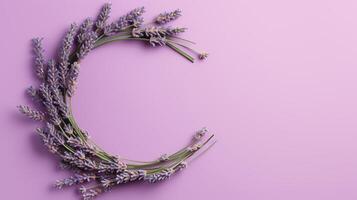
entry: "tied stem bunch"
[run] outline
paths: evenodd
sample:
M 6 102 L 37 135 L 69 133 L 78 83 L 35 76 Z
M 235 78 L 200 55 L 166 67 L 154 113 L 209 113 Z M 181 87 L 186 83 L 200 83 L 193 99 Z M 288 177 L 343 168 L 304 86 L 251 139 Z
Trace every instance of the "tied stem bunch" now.
M 131 182 L 142 181 L 153 183 L 167 179 L 173 174 L 185 168 L 188 160 L 194 156 L 203 147 L 211 147 L 213 135 L 209 135 L 205 128 L 197 132 L 191 142 L 180 150 L 170 155 L 166 154 L 152 161 L 146 162 L 123 159 L 118 156 L 107 153 L 92 141 L 86 131 L 80 128 L 73 116 L 71 105 L 71 98 L 74 94 L 78 79 L 81 60 L 92 50 L 107 43 L 125 40 L 135 40 L 147 42 L 153 46 L 167 46 L 186 58 L 193 62 L 194 58 L 182 49 L 186 49 L 196 54 L 198 58 L 203 59 L 207 57 L 207 53 L 198 53 L 183 43 L 188 41 L 176 36 L 187 29 L 181 28 L 174 28 L 162 26 L 181 16 L 181 11 L 177 10 L 173 12 L 160 14 L 150 25 L 144 25 L 142 16 L 144 8 L 136 8 L 112 23 L 108 23 L 111 5 L 106 3 L 95 20 L 88 18 L 79 26 L 72 23 L 64 38 L 57 58 L 47 60 L 44 55 L 44 50 L 42 46 L 42 38 L 33 38 L 34 61 L 35 71 L 40 83 L 36 88 L 32 86 L 27 89 L 27 93 L 38 106 L 39 111 L 27 106 L 18 106 L 20 112 L 31 119 L 42 122 L 43 127 L 36 130 L 38 134 L 49 151 L 57 155 L 61 161 L 61 166 L 72 171 L 73 176 L 56 182 L 56 187 L 61 188 L 78 185 L 83 199 L 88 200 L 93 198 L 115 186 Z

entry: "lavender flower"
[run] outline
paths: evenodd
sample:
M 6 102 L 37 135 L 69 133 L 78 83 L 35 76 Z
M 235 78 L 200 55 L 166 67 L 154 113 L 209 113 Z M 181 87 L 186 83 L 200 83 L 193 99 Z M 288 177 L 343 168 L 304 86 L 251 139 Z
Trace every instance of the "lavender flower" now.
M 157 45 L 162 46 L 166 45 L 167 41 L 166 37 L 150 37 L 149 39 L 149 43 L 154 47 Z
M 64 127 L 64 131 L 68 134 L 70 135 L 73 134 L 73 127 L 71 125 L 67 124 L 65 124 Z
M 165 180 L 169 178 L 174 172 L 174 170 L 170 168 L 166 169 L 165 169 L 160 172 L 152 174 L 149 174 L 145 176 L 144 180 L 145 180 L 151 183 L 156 183 L 156 182 Z
M 93 29 L 94 22 L 90 18 L 86 18 L 88 19 L 85 19 L 83 23 L 81 25 L 79 29 L 79 32 L 77 36 L 77 41 L 80 45 L 81 44 L 91 36 L 89 35 L 90 33 Z
M 104 34 L 107 35 L 111 35 L 115 33 L 123 30 L 129 27 L 130 26 L 138 27 L 139 26 L 143 23 L 143 18 L 140 16 L 145 12 L 144 7 L 140 7 L 131 11 L 125 15 L 121 17 L 115 22 L 112 23 L 104 28 Z
M 80 66 L 79 63 L 75 62 L 74 62 L 71 67 L 71 70 L 69 76 L 67 86 L 68 84 L 67 95 L 70 97 L 72 97 L 75 91 L 77 83 L 77 81 L 79 74 L 79 70 Z
M 86 157 L 85 153 L 81 150 L 77 150 L 74 154 L 77 158 L 81 160 L 85 160 L 86 158 Z
M 100 181 L 103 187 L 105 188 L 109 188 L 113 183 L 110 179 L 103 178 L 105 179 L 103 179 Z
M 102 193 L 102 189 L 98 188 L 90 189 L 85 188 L 87 187 L 81 186 L 80 189 L 79 189 L 82 194 L 82 196 L 83 200 L 91 200 L 95 198 L 95 197 L 101 193 Z
M 51 87 L 56 88 L 58 88 L 59 87 L 58 82 L 58 73 L 55 62 L 54 60 L 50 60 L 48 63 L 47 79 L 48 85 L 51 85 Z
M 208 133 L 208 131 L 206 127 L 202 128 L 201 130 L 197 131 L 194 137 L 195 140 L 199 140 L 203 137 Z
M 115 178 L 117 184 L 121 184 L 134 181 L 140 180 L 144 179 L 146 175 L 146 171 L 144 170 L 125 170 L 125 171 L 118 174 L 117 173 L 116 180 Z
M 187 29 L 183 28 L 173 28 L 167 27 L 149 26 L 151 27 L 141 28 L 134 28 L 132 31 L 132 36 L 135 37 L 144 37 L 148 38 L 155 37 L 161 37 L 172 36 L 183 32 Z
M 86 182 L 90 182 L 90 181 L 95 179 L 96 177 L 95 175 L 89 174 L 75 174 L 75 175 L 65 179 L 59 180 L 56 181 L 55 187 L 59 188 L 57 189 L 62 189 L 63 187 L 70 186 L 78 184 L 81 184 Z
M 59 112 L 62 117 L 67 118 L 68 118 L 69 114 L 68 108 L 65 102 L 64 103 L 64 98 L 62 94 L 58 88 L 52 87 L 53 101 L 54 105 L 56 105 Z
M 172 12 L 169 12 L 161 13 L 155 20 L 156 23 L 160 25 L 162 25 L 170 22 L 171 21 L 175 20 L 181 16 L 181 13 L 182 11 L 178 9 Z
M 98 165 L 96 161 L 89 158 L 82 159 L 81 160 L 79 156 L 82 156 L 82 154 L 78 152 L 75 153 L 77 154 L 70 153 L 72 152 L 65 151 L 63 155 L 60 155 L 63 160 L 73 166 L 82 170 L 89 171 L 93 171 L 97 169 L 97 165 Z
M 26 94 L 30 97 L 32 97 L 30 98 L 36 101 L 39 101 L 40 99 L 38 92 L 39 91 L 32 86 L 30 86 L 30 87 L 26 89 Z
M 110 173 L 118 173 L 124 171 L 126 168 L 127 167 L 126 164 L 120 161 L 116 162 L 108 163 L 99 163 L 98 168 L 98 172 L 101 173 L 105 173 L 103 172 Z
M 53 137 L 47 133 L 42 129 L 41 128 L 37 128 L 36 131 L 40 137 L 41 137 L 44 144 L 52 154 L 53 152 L 54 154 L 58 152 L 59 148 L 58 144 L 55 142 Z
M 97 18 L 97 20 L 95 24 L 97 29 L 97 31 L 99 31 L 103 30 L 106 25 L 106 23 L 109 17 L 111 10 L 111 5 L 110 3 L 106 3 L 102 8 Z
M 94 31 L 91 31 L 87 32 L 84 40 L 81 45 L 79 50 L 76 55 L 78 59 L 79 60 L 83 59 L 94 47 L 94 45 L 98 36 L 97 35 Z
M 61 123 L 61 119 L 59 117 L 58 112 L 56 107 L 53 103 L 53 101 L 51 93 L 49 87 L 45 84 L 41 84 L 39 90 L 43 99 L 43 104 L 46 108 L 48 114 L 51 118 L 51 120 L 54 124 L 58 125 Z
M 44 50 L 42 46 L 42 42 L 43 38 L 34 38 L 32 40 L 34 55 L 36 71 L 36 75 L 37 75 L 39 79 L 44 79 L 45 77 L 45 61 L 43 53 L 44 55 Z
M 44 118 L 44 113 L 40 112 L 42 111 L 38 111 L 31 109 L 29 106 L 21 105 L 19 106 L 18 107 L 19 111 L 31 119 L 38 121 L 43 121 L 45 117 Z
M 50 123 L 46 123 L 47 129 L 47 134 L 53 138 L 55 142 L 59 145 L 63 145 L 65 142 L 64 138 L 56 129 L 54 125 Z
M 59 89 L 59 82 L 58 71 L 55 65 L 55 61 L 53 60 L 51 60 L 48 65 L 48 70 L 47 81 L 50 88 L 53 101 L 53 105 L 55 105 L 61 115 L 62 116 L 66 118 L 68 117 L 68 111 L 67 106 L 64 102 L 64 99 Z
M 61 46 L 60 53 L 59 66 L 58 68 L 59 72 L 59 76 L 60 82 L 63 88 L 65 88 L 66 84 L 66 78 L 69 64 L 69 58 L 71 54 L 72 49 L 74 45 L 75 34 L 76 34 L 78 26 L 74 23 L 72 24 L 71 24 L 70 28 L 67 33 L 63 41 L 62 48 Z
M 208 53 L 204 52 L 203 52 L 199 54 L 199 59 L 202 60 L 206 59 L 208 57 Z

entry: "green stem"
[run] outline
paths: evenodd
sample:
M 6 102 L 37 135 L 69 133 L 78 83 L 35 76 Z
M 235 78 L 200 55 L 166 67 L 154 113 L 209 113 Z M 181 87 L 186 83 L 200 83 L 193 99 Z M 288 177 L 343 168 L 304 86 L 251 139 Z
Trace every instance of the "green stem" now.
M 187 59 L 191 62 L 194 63 L 194 58 L 185 52 L 180 49 L 170 42 L 168 42 L 167 45 L 169 47 L 181 55 Z

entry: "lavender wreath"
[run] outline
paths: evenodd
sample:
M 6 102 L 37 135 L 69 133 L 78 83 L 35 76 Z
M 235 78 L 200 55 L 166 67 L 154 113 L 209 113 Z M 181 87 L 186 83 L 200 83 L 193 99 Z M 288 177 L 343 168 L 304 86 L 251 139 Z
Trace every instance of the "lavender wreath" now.
M 24 105 L 18 106 L 20 112 L 32 119 L 43 123 L 43 129 L 38 127 L 36 131 L 49 151 L 55 154 L 60 158 L 62 167 L 70 170 L 75 174 L 68 178 L 56 181 L 56 187 L 61 189 L 67 186 L 78 185 L 83 199 L 87 200 L 91 199 L 115 186 L 136 181 L 146 181 L 152 183 L 164 180 L 187 166 L 187 160 L 207 144 L 206 149 L 215 143 L 211 141 L 214 135 L 207 135 L 208 131 L 204 128 L 196 133 L 192 141 L 182 149 L 170 155 L 166 154 L 155 160 L 148 162 L 135 161 L 121 158 L 118 156 L 107 153 L 90 139 L 86 131 L 80 128 L 73 116 L 71 106 L 71 98 L 74 94 L 79 74 L 79 63 L 91 50 L 108 43 L 123 40 L 135 40 L 147 42 L 153 46 L 167 46 L 191 62 L 195 60 L 187 51 L 197 55 L 200 60 L 207 57 L 207 53 L 200 53 L 189 47 L 190 41 L 180 38 L 178 34 L 184 32 L 185 28 L 174 28 L 162 26 L 178 18 L 181 14 L 180 10 L 160 14 L 152 23 L 143 24 L 144 7 L 136 8 L 112 23 L 107 23 L 111 9 L 111 4 L 104 4 L 95 21 L 88 18 L 79 26 L 73 23 L 70 27 L 63 40 L 58 58 L 49 60 L 45 59 L 42 44 L 42 38 L 33 38 L 34 62 L 37 77 L 41 81 L 37 88 L 31 86 L 26 93 L 40 106 L 39 111 Z

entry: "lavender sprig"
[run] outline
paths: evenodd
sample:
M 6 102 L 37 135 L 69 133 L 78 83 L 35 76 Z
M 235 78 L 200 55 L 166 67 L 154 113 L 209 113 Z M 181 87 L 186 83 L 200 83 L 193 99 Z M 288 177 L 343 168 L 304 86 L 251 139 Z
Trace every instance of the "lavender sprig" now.
M 150 26 L 151 27 L 141 28 L 134 28 L 132 31 L 132 36 L 135 37 L 145 37 L 149 38 L 154 37 L 164 37 L 177 35 L 177 34 L 185 32 L 186 28 L 181 28 L 177 27 L 177 28 L 166 27 Z
M 144 179 L 146 175 L 146 171 L 144 170 L 125 170 L 125 171 L 118 174 L 117 175 L 115 179 L 116 180 L 116 184 L 121 184 L 135 181 Z
M 35 103 L 36 101 L 36 103 L 41 101 L 41 99 L 39 95 L 39 91 L 32 86 L 30 86 L 30 87 L 26 89 L 26 93 Z
M 36 69 L 36 74 L 40 80 L 44 79 L 45 77 L 45 65 L 46 65 L 44 57 L 44 50 L 42 46 L 42 42 L 43 38 L 36 38 L 32 39 L 33 48 L 35 65 Z
M 145 180 L 151 183 L 156 183 L 156 182 L 165 180 L 169 178 L 174 172 L 174 170 L 170 168 L 166 169 L 165 169 L 157 173 L 146 175 L 144 179 Z
M 44 102 L 42 102 L 45 107 L 47 111 L 47 114 L 50 116 L 51 122 L 57 125 L 61 124 L 61 120 L 58 114 L 58 111 L 56 107 L 53 103 L 53 100 L 51 92 L 47 84 L 41 84 L 40 87 L 39 91 L 40 91 L 43 101 Z
M 56 90 L 59 86 L 59 80 L 58 73 L 55 61 L 54 60 L 50 60 L 48 63 L 47 80 L 48 86 L 49 84 L 52 88 L 56 88 Z
M 79 189 L 82 195 L 83 200 L 90 200 L 94 199 L 97 196 L 103 192 L 103 190 L 102 189 L 97 187 L 92 189 L 89 189 L 84 186 L 81 186 L 80 189 Z
M 24 105 L 19 105 L 21 106 L 18 106 L 19 111 L 31 119 L 38 121 L 43 121 L 45 118 L 45 116 L 43 112 L 32 109 L 28 106 Z
M 102 31 L 105 27 L 111 11 L 111 5 L 110 3 L 106 3 L 102 8 L 97 18 L 97 21 L 95 23 L 97 29 L 97 33 L 98 32 Z
M 136 27 L 140 26 L 143 22 L 143 18 L 140 16 L 145 12 L 144 7 L 138 7 L 140 8 L 136 8 L 125 15 L 121 17 L 116 21 L 108 25 L 104 28 L 104 34 L 108 36 L 111 35 L 112 35 L 129 27 L 130 26 Z
M 57 189 L 62 189 L 63 187 L 67 187 L 78 184 L 81 184 L 95 180 L 96 176 L 92 174 L 75 174 L 75 175 L 65 179 L 59 180 L 56 181 L 55 187 L 59 188 Z
M 86 33 L 84 41 L 83 40 L 79 50 L 76 55 L 78 60 L 80 60 L 84 58 L 94 47 L 95 42 L 98 37 L 96 33 L 96 32 L 95 32 L 91 30 Z
M 50 152 L 55 154 L 58 153 L 58 152 L 60 148 L 56 142 L 55 143 L 54 138 L 42 129 L 41 128 L 37 128 L 36 131 L 37 133 L 41 138 L 44 144 L 48 149 Z
M 74 22 L 73 24 L 71 24 L 70 28 L 67 33 L 64 39 L 63 38 L 63 43 L 61 48 L 60 51 L 59 65 L 58 69 L 59 73 L 59 77 L 61 85 L 64 88 L 66 88 L 66 78 L 68 70 L 68 67 L 70 63 L 69 59 L 71 54 L 71 52 L 74 46 L 75 37 L 78 27 Z
M 67 95 L 70 97 L 72 97 L 75 91 L 77 83 L 78 75 L 79 77 L 79 70 L 80 66 L 79 63 L 75 62 L 72 65 L 71 70 L 69 76 L 67 85 L 68 85 Z
M 90 33 L 93 29 L 94 23 L 92 19 L 88 18 L 86 19 L 85 19 L 83 23 L 81 25 L 79 29 L 79 32 L 77 36 L 77 40 L 79 44 L 81 44 L 85 42 L 90 36 Z
M 162 13 L 157 17 L 156 16 L 155 22 L 160 25 L 162 25 L 170 22 L 174 20 L 175 20 L 181 16 L 182 11 L 179 9 L 176 10 L 172 12 L 168 12 Z

